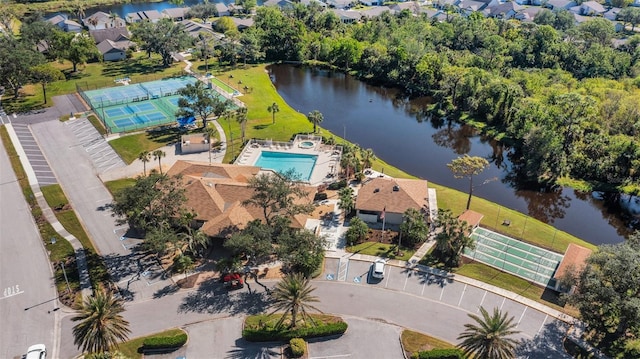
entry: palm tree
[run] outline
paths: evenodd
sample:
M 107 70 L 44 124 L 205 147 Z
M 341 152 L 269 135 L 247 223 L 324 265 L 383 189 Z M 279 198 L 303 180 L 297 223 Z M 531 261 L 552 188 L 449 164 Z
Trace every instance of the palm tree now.
M 272 105 L 271 105 L 267 108 L 268 112 L 272 113 L 272 124 L 275 124 L 275 117 L 276 113 L 280 111 L 279 106 L 278 107 L 277 103 L 273 102 Z
M 338 204 L 339 208 L 345 211 L 345 215 L 349 214 L 355 209 L 354 192 L 351 187 L 347 186 L 342 189 L 338 192 L 339 196 L 339 200 Z
M 84 1 L 80 0 L 76 0 L 73 5 L 74 9 L 81 23 L 85 15 L 85 5 Z
M 145 150 L 139 154 L 138 158 L 143 164 L 143 171 L 145 178 L 146 176 L 146 163 L 150 162 L 151 158 L 151 154 L 150 152 Z
M 241 107 L 236 110 L 236 120 L 241 126 L 241 130 L 242 142 L 244 145 L 245 137 L 245 132 L 247 120 L 247 108 L 245 107 Z
M 208 125 L 204 130 L 205 135 L 207 136 L 207 140 L 209 144 L 209 162 L 210 166 L 212 161 L 211 157 L 211 153 L 213 141 L 217 133 L 217 128 L 216 130 L 215 126 Z
M 360 154 L 362 158 L 363 166 L 363 168 L 371 168 L 372 166 L 372 162 L 376 160 L 377 158 L 374 153 L 374 151 L 370 148 L 366 148 L 368 149 L 360 149 Z
M 508 313 L 502 313 L 498 308 L 494 308 L 493 314 L 490 316 L 486 309 L 479 307 L 482 317 L 472 314 L 468 315 L 478 324 L 465 324 L 465 331 L 457 338 L 464 341 L 458 345 L 467 356 L 473 354 L 473 358 L 482 359 L 507 359 L 515 357 L 515 346 L 519 343 L 514 339 L 506 337 L 520 332 L 512 329 L 518 325 L 513 323 L 514 317 L 507 318 Z
M 152 156 L 153 154 L 154 160 L 157 160 L 159 164 L 160 174 L 163 175 L 161 163 L 161 158 L 165 157 L 166 155 L 167 154 L 163 151 L 159 149 L 154 151 L 153 150 Z
M 311 122 L 312 122 L 314 127 L 312 132 L 316 133 L 317 126 L 322 122 L 324 118 L 322 113 L 318 110 L 314 110 L 307 115 L 307 119 Z
M 121 313 L 125 310 L 121 300 L 114 298 L 112 294 L 102 289 L 98 289 L 91 297 L 87 298 L 82 307 L 78 312 L 71 320 L 78 323 L 73 327 L 74 343 L 83 351 L 87 351 L 91 353 L 100 353 L 109 351 L 112 347 L 117 347 L 118 342 L 126 341 L 130 332 L 128 327 L 129 323 L 123 319 Z
M 294 273 L 286 276 L 277 284 L 271 294 L 274 302 L 274 310 L 270 315 L 280 311 L 285 311 L 275 327 L 281 327 L 287 317 L 287 313 L 291 315 L 291 321 L 288 328 L 295 328 L 298 323 L 298 314 L 300 313 L 303 321 L 307 319 L 313 320 L 307 311 L 311 309 L 320 312 L 322 311 L 308 303 L 319 302 L 319 298 L 310 294 L 316 289 L 310 286 L 310 280 L 299 273 Z

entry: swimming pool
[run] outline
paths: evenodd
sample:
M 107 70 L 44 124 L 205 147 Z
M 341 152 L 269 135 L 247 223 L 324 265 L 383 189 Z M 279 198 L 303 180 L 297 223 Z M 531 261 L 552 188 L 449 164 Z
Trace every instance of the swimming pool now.
M 293 169 L 300 180 L 309 180 L 316 163 L 318 156 L 314 155 L 290 153 L 265 151 L 262 151 L 254 165 L 264 168 L 273 170 L 282 173 Z

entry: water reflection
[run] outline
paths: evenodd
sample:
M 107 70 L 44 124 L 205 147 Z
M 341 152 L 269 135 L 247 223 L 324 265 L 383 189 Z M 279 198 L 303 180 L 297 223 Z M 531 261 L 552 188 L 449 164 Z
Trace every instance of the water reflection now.
M 473 128 L 461 125 L 448 119 L 429 116 L 425 109 L 431 102 L 431 98 L 408 99 L 399 95 L 396 90 L 378 86 L 372 86 L 340 73 L 334 73 L 324 70 L 310 70 L 288 65 L 274 65 L 269 68 L 277 90 L 288 104 L 302 113 L 318 110 L 324 114 L 323 128 L 342 136 L 364 148 L 372 148 L 378 157 L 409 173 L 465 192 L 468 182 L 454 179 L 446 165 L 461 154 L 485 157 L 492 165 L 475 180 L 479 183 L 495 177 L 501 179 L 479 187 L 473 192 L 478 196 L 527 214 L 595 244 L 620 242 L 629 231 L 628 226 L 637 222 L 640 211 L 640 200 L 636 197 L 624 199 L 636 206 L 623 207 L 620 194 L 593 196 L 575 191 L 569 188 L 530 188 L 518 181 L 516 167 L 511 161 L 511 150 L 493 139 L 479 136 Z M 630 211 L 628 207 L 637 208 L 636 212 Z

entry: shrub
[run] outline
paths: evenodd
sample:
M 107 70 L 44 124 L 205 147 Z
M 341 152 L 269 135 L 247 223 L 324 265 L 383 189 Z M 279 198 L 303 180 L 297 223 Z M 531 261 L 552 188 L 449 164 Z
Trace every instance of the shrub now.
M 314 201 L 319 201 L 326 200 L 328 197 L 327 193 L 323 192 L 321 193 L 316 193 L 314 197 Z
M 298 358 L 304 355 L 305 351 L 306 344 L 304 340 L 301 338 L 292 338 L 289 342 L 291 353 L 293 357 Z
M 464 353 L 459 349 L 454 348 L 450 349 L 434 349 L 427 351 L 421 351 L 413 355 L 412 358 L 417 359 L 465 359 Z
M 329 190 L 338 190 L 343 188 L 347 186 L 347 182 L 346 180 L 342 180 L 340 181 L 331 183 L 328 187 Z
M 346 322 L 338 322 L 336 323 L 320 324 L 314 327 L 307 327 L 289 330 L 287 329 L 273 329 L 269 328 L 261 329 L 243 329 L 243 339 L 254 342 L 277 341 L 287 341 L 293 338 L 310 338 L 337 335 L 341 335 L 346 331 L 348 326 Z
M 367 224 L 363 221 L 357 217 L 351 220 L 349 228 L 346 233 L 345 236 L 348 246 L 352 246 L 364 241 L 367 237 L 369 229 Z
M 188 337 L 186 333 L 183 333 L 172 336 L 165 336 L 149 337 L 143 340 L 143 349 L 155 349 L 174 348 L 183 346 L 187 341 Z

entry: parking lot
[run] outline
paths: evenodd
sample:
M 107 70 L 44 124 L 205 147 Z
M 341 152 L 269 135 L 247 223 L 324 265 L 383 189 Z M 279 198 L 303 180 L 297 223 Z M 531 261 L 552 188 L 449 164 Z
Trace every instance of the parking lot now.
M 105 139 L 87 119 L 68 120 L 66 123 L 70 128 L 79 142 L 79 145 L 83 146 L 85 150 L 89 155 L 99 174 L 115 168 L 125 167 L 126 165 Z
M 371 276 L 371 262 L 355 260 L 349 260 L 346 272 L 346 281 L 356 285 L 374 286 L 397 291 L 404 292 L 455 307 L 470 313 L 478 313 L 480 305 L 490 311 L 496 307 L 509 313 L 509 316 L 513 316 L 518 324 L 517 329 L 527 336 L 532 337 L 539 333 L 545 326 L 555 318 L 519 303 L 482 289 L 455 281 L 453 276 L 445 278 L 431 274 L 431 275 L 408 268 L 402 268 L 386 265 L 383 279 L 376 279 Z M 325 258 L 323 280 L 338 280 L 339 258 Z
M 44 186 L 57 183 L 57 180 L 51 169 L 38 144 L 35 140 L 28 125 L 24 123 L 13 123 L 13 127 L 22 147 L 33 170 L 40 186 Z

